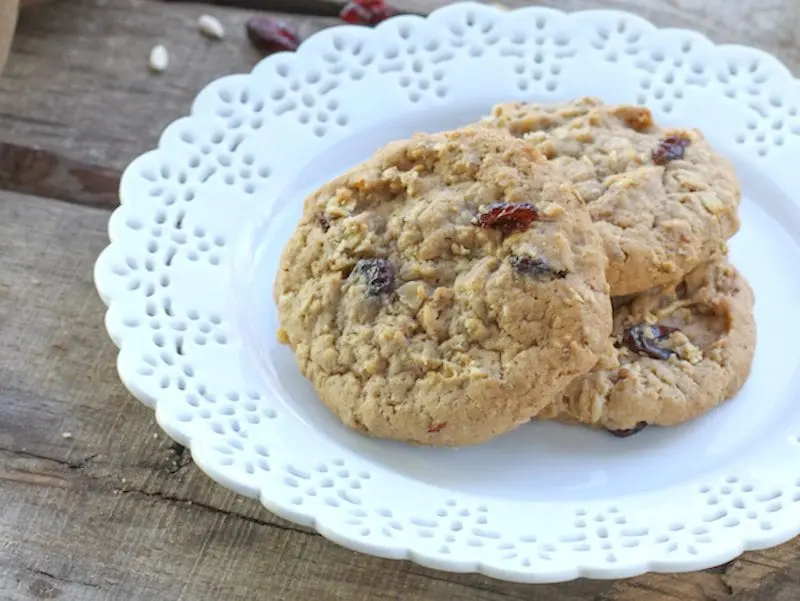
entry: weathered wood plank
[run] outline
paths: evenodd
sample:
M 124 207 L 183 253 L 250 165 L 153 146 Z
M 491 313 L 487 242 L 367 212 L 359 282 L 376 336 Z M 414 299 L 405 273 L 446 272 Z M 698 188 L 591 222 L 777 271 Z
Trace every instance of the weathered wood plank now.
M 10 599 L 48 598 L 85 599 L 251 599 L 254 591 L 273 591 L 277 598 L 295 601 L 310 599 L 395 599 L 487 601 L 514 600 L 568 601 L 767 600 L 780 591 L 798 592 L 800 542 L 744 557 L 725 571 L 686 575 L 650 575 L 622 582 L 579 582 L 534 588 L 499 582 L 479 576 L 441 574 L 403 562 L 391 562 L 349 552 L 311 532 L 273 516 L 255 502 L 233 495 L 197 471 L 184 451 L 158 432 L 151 413 L 124 390 L 115 373 L 115 349 L 102 329 L 103 306 L 93 291 L 91 264 L 105 244 L 106 212 L 0 191 L 0 221 L 5 229 L 0 241 L 0 508 L 0 532 L 6 544 L 0 546 L 0 590 Z
M 259 57 L 244 37 L 244 23 L 252 12 L 214 9 L 207 6 L 122 0 L 109 5 L 99 0 L 76 0 L 31 8 L 22 14 L 10 62 L 0 84 L 0 130 L 3 141 L 66 152 L 73 159 L 120 169 L 130 159 L 153 145 L 164 125 L 187 112 L 190 102 L 204 84 L 222 75 L 249 70 Z M 547 3 L 568 10 L 604 6 L 632 10 L 663 26 L 696 27 L 720 42 L 752 43 L 776 54 L 795 70 L 800 70 L 800 32 L 792 25 L 800 19 L 800 5 L 790 0 L 727 2 L 720 0 L 611 0 L 602 3 L 586 0 L 560 0 Z M 223 43 L 209 42 L 197 34 L 196 18 L 208 10 L 220 16 L 229 34 Z M 156 42 L 164 42 L 172 51 L 171 69 L 164 76 L 153 76 L 146 68 L 147 53 Z M 299 26 L 302 36 L 337 22 L 333 19 L 283 16 Z M 443 0 L 396 0 L 400 8 L 420 11 L 446 4 Z M 508 5 L 527 4 L 519 0 L 505 0 Z M 282 6 L 266 0 L 264 6 Z M 297 0 L 296 11 L 304 4 Z M 334 8 L 342 3 L 331 1 Z
M 23 193 L 44 195 L 49 198 L 99 207 L 112 207 L 118 204 L 119 171 L 96 165 L 78 162 L 60 153 L 13 144 L 0 142 L 0 189 Z
M 21 14 L 9 62 L 0 81 L 0 141 L 52 151 L 73 161 L 120 170 L 134 157 L 153 147 L 166 124 L 188 113 L 193 99 L 204 85 L 224 75 L 249 71 L 261 57 L 246 40 L 244 25 L 251 12 L 232 11 L 194 4 L 168 4 L 138 0 L 119 0 L 111 3 L 100 0 L 72 0 L 28 8 Z M 199 34 L 196 19 L 206 12 L 219 17 L 228 32 L 224 41 L 210 41 Z M 151 48 L 161 42 L 170 50 L 170 67 L 166 73 L 154 76 L 146 65 Z M 282 16 L 297 26 L 303 38 L 336 22 L 330 18 Z M 49 196 L 49 189 L 30 189 L 25 191 Z
M 748 0 L 732 2 L 727 0 L 499 0 L 500 4 L 510 8 L 538 5 L 569 11 L 604 8 L 628 11 L 648 19 L 660 27 L 680 27 L 698 30 L 720 43 L 738 43 L 757 46 L 774 54 L 783 60 L 796 72 L 800 69 L 800 33 L 796 26 L 800 18 L 800 5 L 794 0 Z M 282 10 L 295 13 L 336 15 L 348 0 L 210 0 L 215 3 L 261 10 Z M 453 3 L 449 0 L 388 0 L 403 13 L 423 14 Z M 496 0 L 483 0 L 493 5 Z
M 476 576 L 450 576 L 408 564 L 367 557 L 345 550 L 317 535 L 273 516 L 255 502 L 236 496 L 209 480 L 155 427 L 152 412 L 133 399 L 122 387 L 115 372 L 116 349 L 105 334 L 102 319 L 104 307 L 95 294 L 91 277 L 93 261 L 106 243 L 107 212 L 0 191 L 0 384 L 0 557 L 0 599 L 19 599 L 60 594 L 65 599 L 132 599 L 251 600 L 255 591 L 271 591 L 275 598 L 297 601 L 311 599 L 382 600 L 398 599 L 488 601 L 528 599 L 528 588 Z M 541 587 L 537 598 L 547 601 L 579 601 L 609 590 L 610 583 L 577 582 L 561 587 Z
M 525 587 L 474 576 L 447 575 L 404 563 L 356 555 L 269 514 L 255 502 L 237 497 L 211 482 L 154 426 L 151 413 L 126 394 L 114 371 L 115 350 L 102 328 L 102 307 L 93 290 L 90 268 L 105 243 L 106 212 L 0 192 L 0 487 L 0 599 L 248 599 L 264 597 L 297 601 L 308 599 L 514 600 L 555 601 L 790 601 L 800 597 L 800 541 L 742 557 L 724 569 L 689 575 L 650 575 L 616 583 L 578 582 L 555 586 Z M 0 80 L 0 140 L 44 148 L 44 158 L 53 150 L 69 165 L 100 165 L 109 178 L 131 158 L 153 145 L 164 125 L 185 112 L 202 84 L 226 73 L 247 70 L 259 58 L 243 38 L 243 22 L 252 13 L 181 4 L 162 5 L 138 0 L 72 0 L 30 10 L 23 18 L 6 76 Z M 568 10 L 604 6 L 630 9 L 660 24 L 700 28 L 717 40 L 756 44 L 775 53 L 797 71 L 800 67 L 800 41 L 792 26 L 800 16 L 800 6 L 790 0 L 727 2 L 720 0 L 563 0 L 548 3 Z M 36 180 L 9 159 L 26 150 L 0 158 L 0 185 L 36 193 Z M 89 196 L 54 178 L 43 191 L 59 198 L 109 206 L 106 183 Z M 221 16 L 230 38 L 217 46 L 196 35 L 195 18 L 206 11 Z M 160 41 L 173 48 L 173 69 L 164 77 L 151 76 L 145 67 L 149 48 Z M 424 12 L 444 1 L 396 0 L 401 9 Z M 293 19 L 305 34 L 335 22 L 330 19 Z M 284 0 L 297 12 L 306 0 Z M 330 2 L 329 14 L 342 3 Z
M 65 170 L 79 165 L 85 180 L 70 178 L 58 182 L 59 192 L 35 179 L 22 187 L 0 181 L 0 185 L 23 192 L 93 204 L 114 203 L 113 195 L 97 195 L 80 186 L 87 181 L 106 180 L 137 155 L 154 146 L 165 125 L 188 112 L 192 99 L 205 84 L 222 75 L 249 70 L 260 57 L 247 41 L 243 25 L 252 12 L 189 4 L 120 0 L 112 4 L 97 0 L 71 0 L 27 9 L 21 17 L 10 60 L 0 84 L 0 141 L 51 152 L 66 163 Z M 800 34 L 792 24 L 800 19 L 800 6 L 792 0 L 772 0 L 768 4 L 755 0 L 733 3 L 720 0 L 611 0 L 602 3 L 592 0 L 552 0 L 543 3 L 568 10 L 605 6 L 631 10 L 663 26 L 697 27 L 717 41 L 755 44 L 774 53 L 800 72 Z M 248 0 L 273 9 L 312 10 L 335 14 L 343 3 L 336 0 Z M 229 34 L 223 42 L 210 42 L 197 33 L 196 19 L 207 11 L 220 17 Z M 170 70 L 161 76 L 150 74 L 146 64 L 150 48 L 157 43 L 165 43 L 171 52 Z M 339 21 L 331 18 L 282 15 L 298 27 L 303 37 Z M 443 0 L 395 0 L 401 10 L 423 12 L 447 3 Z M 520 0 L 505 0 L 508 6 L 529 4 Z M 95 171 L 94 164 L 110 170 L 106 173 Z
M 329 0 L 200 0 L 210 4 L 249 10 L 283 12 L 298 15 L 304 15 L 336 17 L 346 2 L 337 2 Z M 177 3 L 182 2 L 191 2 L 195 0 L 161 0 L 165 2 Z

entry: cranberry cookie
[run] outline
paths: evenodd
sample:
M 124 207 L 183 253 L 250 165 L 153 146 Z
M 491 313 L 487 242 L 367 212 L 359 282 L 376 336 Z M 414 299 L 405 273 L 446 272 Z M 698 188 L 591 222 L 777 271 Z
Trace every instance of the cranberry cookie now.
M 633 434 L 647 425 L 673 426 L 697 417 L 735 395 L 744 384 L 749 374 L 756 346 L 756 330 L 753 312 L 754 296 L 747 282 L 725 259 L 717 259 L 696 269 L 680 284 L 625 299 L 615 299 L 614 316 L 615 320 L 614 335 L 616 351 L 612 358 L 591 373 L 576 380 L 561 395 L 559 403 L 546 409 L 539 419 L 556 419 L 603 427 L 621 436 Z
M 587 373 L 608 350 L 613 318 L 605 275 L 608 263 L 583 202 L 568 181 L 532 147 L 505 134 L 484 128 L 416 137 L 389 145 L 369 160 L 326 185 L 306 200 L 303 215 L 282 256 L 275 292 L 281 328 L 278 338 L 290 345 L 303 374 L 312 382 L 320 398 L 346 425 L 374 436 L 432 445 L 461 445 L 482 442 L 524 423 L 540 411 L 575 377 Z
M 643 107 L 624 105 L 603 105 L 599 100 L 589 99 L 552 105 L 516 103 L 497 106 L 485 123 L 524 139 L 548 157 L 574 184 L 585 201 L 603 239 L 609 262 L 608 279 L 613 296 L 634 294 L 681 279 L 690 271 L 724 249 L 725 243 L 740 227 L 737 212 L 741 194 L 738 181 L 730 163 L 711 148 L 698 130 L 664 129 L 654 124 L 649 110 Z

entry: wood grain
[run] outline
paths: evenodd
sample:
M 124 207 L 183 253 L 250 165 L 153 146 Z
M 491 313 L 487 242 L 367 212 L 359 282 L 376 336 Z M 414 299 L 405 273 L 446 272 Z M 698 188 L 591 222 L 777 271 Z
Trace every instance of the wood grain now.
M 0 599 L 227 601 L 275 600 L 552 601 L 796 601 L 800 596 L 800 541 L 762 552 L 750 553 L 720 569 L 685 575 L 650 575 L 618 582 L 579 581 L 560 585 L 531 587 L 504 583 L 476 575 L 453 575 L 349 552 L 308 530 L 274 517 L 255 502 L 233 495 L 198 472 L 186 450 L 161 435 L 151 413 L 123 390 L 115 371 L 116 351 L 103 330 L 103 307 L 95 293 L 90 274 L 97 255 L 106 243 L 107 208 L 113 207 L 117 173 L 131 158 L 154 146 L 164 125 L 187 112 L 192 98 L 204 84 L 224 74 L 246 71 L 260 58 L 245 41 L 243 25 L 252 12 L 204 5 L 133 0 L 72 0 L 25 10 L 21 19 L 11 58 L 0 87 L 0 449 Z M 543 3 L 568 10 L 603 6 L 632 10 L 663 26 L 692 26 L 718 41 L 754 44 L 771 51 L 800 72 L 800 5 L 792 0 L 556 0 Z M 326 0 L 234 0 L 265 8 L 335 14 L 342 3 Z M 229 34 L 224 42 L 215 44 L 197 35 L 195 20 L 206 11 L 220 17 Z M 164 42 L 172 52 L 171 70 L 156 77 L 145 68 L 150 47 Z M 329 17 L 284 15 L 306 35 L 337 22 Z M 446 3 L 438 0 L 395 0 L 402 10 L 422 13 Z M 69 205 L 55 199 L 93 206 Z
M 255 591 L 271 591 L 276 599 L 295 601 L 339 599 L 343 600 L 498 601 L 504 600 L 571 601 L 768 601 L 798 593 L 800 546 L 796 542 L 770 551 L 748 554 L 722 571 L 685 575 L 652 575 L 621 582 L 581 581 L 559 585 L 531 587 L 500 582 L 479 576 L 442 574 L 404 562 L 387 561 L 350 552 L 303 528 L 288 523 L 268 513 L 257 503 L 237 496 L 216 485 L 194 467 L 184 449 L 170 442 L 155 426 L 151 411 L 138 403 L 121 386 L 115 372 L 115 350 L 102 329 L 103 306 L 94 293 L 91 275 L 92 263 L 106 243 L 107 212 L 0 191 L 0 221 L 5 227 L 0 242 L 0 508 L 0 599 L 124 599 L 251 600 Z
M 163 3 L 135 0 L 73 0 L 29 8 L 21 15 L 11 59 L 0 82 L 0 140 L 56 152 L 69 160 L 119 170 L 133 158 L 157 144 L 159 134 L 169 122 L 187 113 L 192 99 L 205 84 L 223 75 L 250 70 L 260 57 L 245 40 L 244 23 L 253 12 L 171 2 Z M 625 8 L 650 19 L 659 26 L 696 27 L 716 41 L 754 44 L 775 54 L 796 72 L 800 70 L 800 3 L 790 0 L 751 0 L 736 2 L 725 0 L 555 0 L 541 4 L 572 10 L 602 7 Z M 197 33 L 196 18 L 206 11 L 219 17 L 227 29 L 226 39 L 220 43 L 209 42 Z M 148 52 L 155 43 L 165 43 L 171 52 L 171 69 L 161 77 L 150 73 L 146 66 Z M 299 28 L 303 37 L 338 22 L 333 18 L 281 15 Z M 263 7 L 317 10 L 322 2 L 331 6 L 334 14 L 342 3 L 329 0 L 262 1 Z M 422 12 L 447 3 L 443 0 L 395 0 L 401 9 Z M 29 189 L 27 192 L 48 196 L 49 191 Z M 535 4 L 512 0 L 505 0 L 508 5 Z
M 334 2 L 330 0 L 201 0 L 208 4 L 249 10 L 282 12 L 294 15 L 304 15 L 336 17 L 346 2 Z M 194 0 L 160 0 L 166 2 L 176 3 L 183 2 L 190 2 Z
M 0 189 L 26 193 L 44 195 L 50 198 L 93 206 L 115 207 L 118 203 L 119 171 L 91 164 L 77 162 L 60 153 L 16 144 L 0 142 Z
M 70 161 L 119 171 L 133 158 L 157 145 L 159 134 L 168 123 L 188 113 L 193 99 L 206 84 L 222 76 L 247 71 L 262 57 L 247 42 L 243 25 L 252 12 L 216 10 L 205 6 L 161 3 L 136 0 L 71 0 L 29 8 L 21 14 L 10 60 L 0 81 L 0 141 L 53 152 Z M 218 43 L 199 35 L 196 19 L 206 12 L 217 16 L 226 27 L 226 39 Z M 170 53 L 170 69 L 162 75 L 151 74 L 147 65 L 150 49 L 159 42 L 166 45 Z M 283 16 L 305 37 L 322 28 L 337 23 L 333 19 Z M 24 191 L 48 197 L 51 190 L 30 188 Z
M 699 30 L 719 43 L 741 43 L 759 47 L 774 54 L 789 64 L 796 72 L 800 64 L 800 31 L 797 26 L 800 21 L 800 3 L 793 0 L 544 0 L 500 0 L 499 4 L 511 8 L 535 5 L 545 6 L 568 12 L 602 8 L 628 11 L 646 18 L 660 27 L 680 27 Z M 262 10 L 284 10 L 295 13 L 336 15 L 348 0 L 211 0 L 216 3 Z M 424 14 L 452 3 L 450 0 L 388 0 L 403 13 Z M 495 0 L 487 0 L 487 4 L 496 4 Z
M 58 594 L 66 599 L 124 599 L 251 600 L 254 590 L 274 591 L 278 599 L 304 601 L 308 599 L 383 600 L 402 598 L 425 600 L 457 599 L 489 601 L 526 598 L 528 588 L 476 576 L 449 576 L 409 564 L 368 557 L 348 551 L 311 532 L 270 515 L 261 505 L 228 492 L 196 469 L 185 452 L 162 435 L 154 423 L 152 412 L 130 397 L 119 382 L 115 369 L 116 350 L 105 334 L 102 319 L 104 308 L 94 291 L 91 275 L 94 261 L 106 243 L 107 212 L 0 191 L 0 222 L 5 226 L 0 241 L 0 508 L 0 540 L 14 542 L 0 546 L 0 598 L 26 599 Z M 610 589 L 610 583 L 577 582 L 565 586 L 541 587 L 539 598 L 548 601 L 578 601 Z

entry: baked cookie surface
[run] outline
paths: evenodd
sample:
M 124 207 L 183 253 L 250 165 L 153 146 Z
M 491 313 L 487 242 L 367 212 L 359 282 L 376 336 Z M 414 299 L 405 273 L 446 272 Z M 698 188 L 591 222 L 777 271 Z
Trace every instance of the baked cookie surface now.
M 633 294 L 682 279 L 690 271 L 725 249 L 725 241 L 739 230 L 738 206 L 742 193 L 732 165 L 712 148 L 698 130 L 664 129 L 655 124 L 648 108 L 628 105 L 605 105 L 596 99 L 586 98 L 577 101 L 551 105 L 516 103 L 495 106 L 492 117 L 484 119 L 484 124 L 505 130 L 526 141 L 544 154 L 573 182 L 586 203 L 604 243 L 609 260 L 608 280 L 613 296 Z
M 747 282 L 723 257 L 696 268 L 680 284 L 628 298 L 615 299 L 614 320 L 615 354 L 590 373 L 577 379 L 560 396 L 560 401 L 543 412 L 538 418 L 582 423 L 605 428 L 622 436 L 637 432 L 647 425 L 673 426 L 695 418 L 734 396 L 748 379 L 756 347 L 756 328 L 753 311 L 754 296 Z
M 348 426 L 378 437 L 435 445 L 460 445 L 482 442 L 529 420 L 575 377 L 587 372 L 609 348 L 612 319 L 606 276 L 607 260 L 586 208 L 572 186 L 531 146 L 499 132 L 478 128 L 423 136 L 389 145 L 369 160 L 322 187 L 306 200 L 303 216 L 283 252 L 274 292 L 281 326 L 279 337 L 291 346 L 303 374 L 311 381 L 323 402 Z

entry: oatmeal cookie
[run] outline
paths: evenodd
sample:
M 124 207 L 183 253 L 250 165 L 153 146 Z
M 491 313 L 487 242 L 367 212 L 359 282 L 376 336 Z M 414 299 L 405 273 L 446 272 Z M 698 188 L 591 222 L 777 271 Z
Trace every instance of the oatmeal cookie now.
M 584 204 L 572 186 L 538 151 L 510 136 L 483 128 L 416 137 L 389 145 L 372 158 L 321 188 L 305 201 L 304 214 L 283 253 L 275 287 L 280 323 L 279 339 L 291 345 L 302 373 L 312 382 L 321 400 L 347 425 L 373 436 L 434 445 L 461 445 L 482 442 L 528 421 L 576 376 L 586 373 L 609 348 L 612 320 L 605 273 L 608 263 Z
M 587 99 L 551 105 L 516 103 L 497 106 L 483 124 L 505 130 L 525 140 L 548 157 L 574 184 L 585 201 L 604 243 L 609 260 L 608 279 L 613 296 L 634 294 L 681 279 L 697 266 L 724 250 L 726 241 L 739 229 L 738 208 L 741 195 L 740 187 L 732 165 L 712 148 L 697 130 L 661 128 L 654 123 L 650 111 L 644 107 L 625 105 L 605 105 L 594 99 Z
M 756 346 L 756 329 L 753 310 L 754 296 L 747 282 L 725 259 L 721 258 L 696 268 L 682 283 L 629 298 L 614 299 L 614 337 L 616 352 L 590 374 L 579 378 L 565 390 L 557 404 L 546 409 L 538 418 L 584 423 L 605 428 L 621 436 L 633 434 L 647 425 L 673 426 L 697 417 L 735 395 L 745 383 L 750 371 Z

